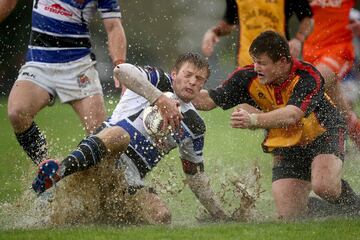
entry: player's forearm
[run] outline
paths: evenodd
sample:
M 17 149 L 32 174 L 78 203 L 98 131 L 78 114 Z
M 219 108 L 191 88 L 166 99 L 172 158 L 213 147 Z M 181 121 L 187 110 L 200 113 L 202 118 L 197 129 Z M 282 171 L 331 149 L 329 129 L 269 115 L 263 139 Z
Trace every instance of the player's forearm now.
M 297 107 L 290 105 L 288 105 L 288 106 L 268 112 L 264 113 L 259 113 L 251 114 L 252 122 L 252 127 L 268 129 L 269 128 L 281 128 L 293 125 L 299 122 L 304 115 L 304 113 Z
M 245 110 L 246 111 L 251 114 L 254 113 L 263 113 L 262 111 L 248 104 L 240 104 L 238 107 Z
M 197 110 L 208 111 L 213 109 L 217 107 L 217 106 L 213 100 L 211 99 L 207 90 L 201 90 L 197 97 L 191 101 Z
M 0 23 L 12 12 L 15 7 L 17 3 L 17 0 L 1 0 L 0 3 Z
M 304 42 L 311 33 L 313 31 L 314 21 L 312 18 L 308 17 L 306 17 L 300 22 L 298 30 L 296 34 L 295 33 L 295 38 L 299 40 L 302 44 Z
M 114 72 L 114 76 L 123 84 L 129 89 L 138 94 L 144 97 L 152 104 L 160 97 L 163 93 L 149 82 L 147 78 L 145 73 L 141 72 L 137 67 L 131 64 L 126 63 L 120 64 L 115 67 Z
M 108 48 L 112 61 L 115 66 L 121 63 L 124 63 L 126 59 L 127 42 L 124 30 L 120 20 L 118 19 L 114 19 L 114 20 L 109 23 L 111 24 L 105 24 L 108 36 Z
M 219 200 L 213 191 L 210 185 L 209 180 L 205 173 L 203 172 L 199 172 L 194 175 L 190 175 L 188 174 L 186 175 L 188 184 L 193 193 L 195 194 L 198 199 L 201 203 L 203 205 L 213 218 L 225 220 L 227 217 L 227 215 L 221 205 Z

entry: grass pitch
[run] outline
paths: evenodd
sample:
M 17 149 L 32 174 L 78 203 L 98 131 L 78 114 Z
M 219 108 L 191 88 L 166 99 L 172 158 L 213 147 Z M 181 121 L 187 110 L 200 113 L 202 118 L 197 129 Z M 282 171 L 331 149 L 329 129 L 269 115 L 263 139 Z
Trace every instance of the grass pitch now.
M 230 128 L 229 119 L 230 111 L 216 110 L 202 114 L 207 125 L 207 131 L 204 155 L 205 159 L 205 170 L 211 179 L 211 183 L 216 192 L 221 193 L 232 177 L 246 176 L 250 172 L 255 163 L 260 167 L 261 175 L 260 183 L 263 191 L 256 203 L 256 213 L 250 223 L 206 224 L 201 224 L 194 218 L 198 215 L 200 205 L 187 187 L 183 187 L 183 174 L 176 149 L 161 162 L 148 177 L 149 185 L 160 181 L 164 185 L 158 189 L 159 193 L 167 202 L 173 214 L 173 224 L 167 227 L 149 226 L 128 227 L 120 226 L 74 226 L 46 229 L 12 229 L 17 225 L 11 221 L 17 221 L 2 208 L 0 215 L 0 239 L 140 239 L 182 239 L 186 238 L 199 239 L 337 239 L 359 239 L 360 220 L 354 219 L 334 219 L 288 223 L 276 222 L 271 194 L 271 157 L 263 153 L 260 146 L 263 136 L 262 131 L 235 130 Z M 29 186 L 36 170 L 18 144 L 13 133 L 6 115 L 6 100 L 1 100 L 0 108 L 0 204 L 16 202 Z M 85 135 L 76 115 L 68 105 L 55 104 L 55 106 L 47 108 L 36 117 L 36 122 L 45 133 L 50 146 L 50 154 L 60 159 L 71 151 Z M 345 177 L 360 192 L 360 180 L 358 174 L 360 159 L 352 148 L 351 144 L 347 144 L 350 148 L 345 165 Z M 118 100 L 110 98 L 107 103 L 109 114 Z M 237 202 L 233 206 L 231 196 L 227 201 L 227 208 L 230 212 Z

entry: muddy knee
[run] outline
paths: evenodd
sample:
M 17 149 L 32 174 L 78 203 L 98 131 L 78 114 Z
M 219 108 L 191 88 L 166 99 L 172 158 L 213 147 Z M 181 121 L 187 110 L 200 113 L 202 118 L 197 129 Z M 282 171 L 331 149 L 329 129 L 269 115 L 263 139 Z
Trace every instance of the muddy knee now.
M 112 126 L 104 129 L 97 134 L 95 135 L 100 138 L 109 152 L 113 155 L 113 154 L 117 154 L 126 150 L 127 147 L 130 142 L 130 137 L 129 135 L 125 130 L 120 127 L 116 126 Z

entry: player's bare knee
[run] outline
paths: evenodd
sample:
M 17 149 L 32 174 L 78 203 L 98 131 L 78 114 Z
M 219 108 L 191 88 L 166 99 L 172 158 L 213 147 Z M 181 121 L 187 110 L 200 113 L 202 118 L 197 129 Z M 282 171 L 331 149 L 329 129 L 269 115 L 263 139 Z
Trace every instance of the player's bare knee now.
M 23 107 L 15 105 L 9 105 L 7 114 L 10 121 L 16 132 L 18 129 L 21 133 L 22 130 L 27 130 L 25 129 L 30 126 L 33 120 L 34 116 L 32 116 L 32 114 Z M 20 129 L 22 128 L 26 128 L 24 129 Z
M 339 193 L 335 187 L 336 186 L 330 186 L 332 185 L 323 181 L 314 181 L 316 182 L 312 182 L 312 189 L 316 195 L 317 195 L 324 199 L 331 199 L 336 198 Z
M 102 140 L 106 147 L 108 151 L 112 153 L 112 154 L 116 154 L 125 151 L 128 146 L 130 142 L 130 137 L 128 133 L 123 129 L 120 127 L 116 126 L 112 126 L 104 129 L 95 135 L 98 137 Z

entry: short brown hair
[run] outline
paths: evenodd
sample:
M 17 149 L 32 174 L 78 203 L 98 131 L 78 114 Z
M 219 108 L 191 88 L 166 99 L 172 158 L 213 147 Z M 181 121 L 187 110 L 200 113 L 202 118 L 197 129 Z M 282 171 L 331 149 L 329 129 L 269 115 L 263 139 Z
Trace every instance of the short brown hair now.
M 254 39 L 249 49 L 249 52 L 251 56 L 258 57 L 263 54 L 267 54 L 269 57 L 273 62 L 277 62 L 279 60 L 283 57 L 285 57 L 289 62 L 291 58 L 291 57 L 289 45 L 287 40 L 283 36 L 278 33 L 274 31 L 266 31 L 264 32 L 263 32 Z
M 179 55 L 172 69 L 173 71 L 174 69 L 177 73 L 179 71 L 183 64 L 187 62 L 193 64 L 198 70 L 206 69 L 207 73 L 207 78 L 209 78 L 210 74 L 210 67 L 208 61 L 203 57 L 200 54 L 191 52 L 189 52 Z

